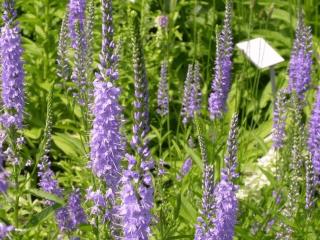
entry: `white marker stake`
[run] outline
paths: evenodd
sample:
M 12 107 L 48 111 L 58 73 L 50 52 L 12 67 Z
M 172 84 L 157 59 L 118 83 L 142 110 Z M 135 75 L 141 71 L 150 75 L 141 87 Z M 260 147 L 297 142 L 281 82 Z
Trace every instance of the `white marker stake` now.
M 276 94 L 275 71 L 274 66 L 284 61 L 284 60 L 266 41 L 262 38 L 256 38 L 251 40 L 238 43 L 236 45 L 257 68 L 262 70 L 263 69 L 269 68 L 272 87 L 272 90 L 274 97 Z

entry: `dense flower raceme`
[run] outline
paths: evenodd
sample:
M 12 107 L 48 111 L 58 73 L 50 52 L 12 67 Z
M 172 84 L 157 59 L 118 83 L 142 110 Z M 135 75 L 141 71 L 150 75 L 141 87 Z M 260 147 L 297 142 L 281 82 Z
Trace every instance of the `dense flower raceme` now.
M 5 13 L 3 18 L 4 24 L 1 31 L 0 48 L 1 59 L 2 79 L 2 100 L 5 112 L 0 119 L 3 125 L 7 128 L 13 126 L 20 128 L 22 127 L 24 104 L 24 74 L 22 58 L 22 48 L 21 43 L 20 30 L 14 18 L 16 14 L 13 8 L 14 5 L 12 1 L 5 0 L 3 5 Z
M 231 22 L 232 12 L 232 0 L 228 0 L 226 4 L 226 9 L 225 14 L 224 25 L 222 30 L 217 38 L 217 47 L 216 54 L 215 67 L 214 78 L 212 82 L 211 91 L 212 91 L 209 98 L 209 110 L 211 119 L 221 118 L 223 114 L 226 110 L 226 103 L 228 95 L 231 85 L 231 74 L 232 62 L 231 60 L 233 48 L 232 43 L 233 39 L 232 38 Z
M 222 178 L 215 188 L 214 194 L 215 202 L 215 210 L 214 214 L 215 216 L 213 221 L 214 229 L 212 234 L 213 238 L 211 239 L 228 240 L 232 240 L 234 235 L 234 229 L 236 222 L 236 218 L 238 206 L 238 202 L 236 196 L 236 192 L 237 188 L 234 185 L 228 178 L 228 177 L 222 174 Z
M 309 126 L 309 134 L 308 145 L 311 156 L 313 166 L 316 177 L 316 181 L 319 185 L 320 181 L 320 148 L 319 150 L 320 142 L 320 88 L 318 88 L 316 99 L 315 103 L 314 104 L 312 113 Z
M 92 109 L 92 113 L 94 117 L 90 144 L 91 151 L 90 155 L 92 171 L 99 177 L 105 180 L 107 184 L 107 187 L 112 189 L 113 193 L 115 193 L 121 176 L 120 163 L 124 154 L 124 148 L 123 139 L 121 135 L 121 118 L 122 110 L 119 103 L 120 89 L 115 86 L 114 80 L 116 80 L 118 76 L 116 68 L 116 58 L 113 51 L 114 45 L 112 37 L 113 36 L 112 15 L 112 1 L 108 0 L 104 0 L 102 5 L 103 13 L 103 18 L 102 33 L 103 31 L 102 48 L 100 58 L 99 73 L 96 74 L 96 79 L 93 84 L 94 86 L 94 101 Z
M 140 33 L 140 26 L 138 17 L 136 12 L 132 12 L 132 35 L 133 57 L 134 79 L 134 91 L 135 95 L 134 104 L 134 115 L 133 136 L 131 141 L 131 145 L 133 149 L 137 150 L 142 159 L 146 159 L 145 157 L 147 152 L 149 151 L 147 146 L 148 142 L 145 138 L 150 129 L 149 116 L 149 95 L 148 82 L 147 78 L 142 43 Z
M 214 182 L 214 171 L 212 167 L 206 163 L 204 165 L 203 181 L 202 186 L 203 191 L 202 202 L 202 207 L 200 211 L 200 215 L 197 219 L 196 229 L 195 234 L 195 240 L 210 240 L 212 239 L 213 221 L 215 206 L 214 189 L 215 189 Z
M 237 188 L 233 183 L 234 178 L 238 176 L 235 171 L 237 164 L 237 146 L 238 124 L 238 115 L 236 114 L 232 117 L 231 127 L 227 143 L 227 151 L 225 157 L 225 167 L 221 173 L 221 180 L 215 187 L 214 182 L 214 176 L 212 167 L 205 163 L 204 167 L 202 209 L 198 218 L 198 223 L 196 226 L 195 240 L 209 240 L 213 239 L 232 240 L 234 233 L 234 228 L 236 223 L 237 203 L 236 195 Z
M 66 232 L 71 231 L 76 229 L 79 224 L 84 224 L 87 222 L 87 218 L 85 213 L 81 205 L 81 195 L 79 189 L 76 189 L 70 194 L 68 202 L 66 206 L 64 207 L 59 208 L 56 212 L 56 218 L 59 228 L 61 232 Z
M 94 84 L 94 103 L 92 111 L 94 116 L 93 125 L 91 132 L 91 140 L 90 145 L 91 149 L 90 156 L 91 161 L 90 165 L 94 174 L 105 180 L 108 186 L 115 192 L 121 176 L 120 167 L 120 161 L 122 160 L 124 147 L 123 144 L 123 140 L 120 133 L 121 121 L 120 123 L 121 112 L 121 108 L 118 102 L 120 92 L 119 88 L 115 87 L 111 82 L 103 82 L 95 79 Z
M 69 14 L 69 31 L 70 37 L 72 41 L 72 48 L 76 48 L 79 43 L 78 41 L 77 32 L 77 25 L 78 23 L 80 33 L 84 35 L 86 16 L 85 11 L 86 13 L 86 0 L 70 0 L 69 5 L 69 10 L 68 8 Z M 86 43 L 83 37 L 83 43 L 82 47 L 85 47 Z
M 168 64 L 165 60 L 163 63 L 162 61 L 161 67 L 160 80 L 158 88 L 158 94 L 157 98 L 158 102 L 158 107 L 157 112 L 162 116 L 164 116 L 168 114 L 169 112 L 169 95 L 167 71 Z
M 273 122 L 272 136 L 273 140 L 273 146 L 275 149 L 279 149 L 283 146 L 285 135 L 286 120 L 287 116 L 286 109 L 286 90 L 280 90 L 277 95 L 276 100 L 274 105 Z
M 113 24 L 112 7 L 112 0 L 102 0 L 102 10 L 103 8 L 102 17 L 102 45 L 101 52 L 99 56 L 100 64 L 98 65 L 99 69 L 98 77 L 102 79 L 110 78 L 110 81 L 114 81 L 118 79 L 118 72 L 117 68 L 118 55 L 116 52 L 116 45 L 113 38 L 114 32 Z
M 237 146 L 238 124 L 238 116 L 239 115 L 235 114 L 232 119 L 229 135 L 227 143 L 227 150 L 224 161 L 225 161 L 225 167 L 222 171 L 221 175 L 221 179 L 215 188 L 214 192 L 215 204 L 215 217 L 213 221 L 214 228 L 213 233 L 213 239 L 226 240 L 232 240 L 234 235 L 234 229 L 236 222 L 236 218 L 238 203 L 236 196 L 237 187 L 231 182 L 239 175 L 236 173 L 237 161 Z
M 311 79 L 312 55 L 312 41 L 311 28 L 305 25 L 303 21 L 302 14 L 300 14 L 298 18 L 298 22 L 297 26 L 295 39 L 292 51 L 290 60 L 289 73 L 289 85 L 288 87 L 291 92 L 296 91 L 300 99 L 303 100 L 305 91 L 308 89 Z
M 152 189 L 148 189 L 151 180 L 151 176 L 145 175 L 143 176 L 144 186 L 139 186 L 139 182 L 140 174 L 134 170 L 137 162 L 135 158 L 131 155 L 127 155 L 128 165 L 128 169 L 124 171 L 121 181 L 122 183 L 122 187 L 120 195 L 121 197 L 122 203 L 119 209 L 119 214 L 122 220 L 124 239 L 127 240 L 144 240 L 148 239 L 150 232 L 149 226 L 151 221 L 151 216 L 149 212 L 149 204 L 153 202 L 153 193 Z M 146 165 L 145 168 L 149 168 L 151 166 Z
M 188 66 L 188 70 L 187 75 L 184 86 L 184 91 L 182 105 L 181 115 L 183 118 L 183 123 L 186 124 L 194 119 L 195 114 L 199 112 L 201 108 L 201 97 L 202 97 L 201 93 L 200 80 L 201 82 L 200 72 L 200 68 L 198 63 L 194 64 L 195 65 L 189 64 Z

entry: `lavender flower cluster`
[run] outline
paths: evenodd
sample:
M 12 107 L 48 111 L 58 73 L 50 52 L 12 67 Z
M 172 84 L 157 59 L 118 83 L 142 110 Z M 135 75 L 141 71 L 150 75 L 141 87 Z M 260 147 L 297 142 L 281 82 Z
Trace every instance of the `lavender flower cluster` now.
M 303 19 L 302 13 L 300 13 L 298 18 L 298 22 L 297 26 L 295 39 L 292 51 L 290 60 L 289 73 L 289 81 L 288 90 L 291 92 L 296 91 L 300 99 L 303 100 L 304 98 L 304 94 L 309 87 L 311 79 L 312 55 L 312 39 L 311 28 L 305 25 Z
M 233 42 L 231 25 L 232 11 L 232 0 L 228 0 L 226 3 L 225 16 L 223 28 L 219 35 L 217 37 L 216 57 L 214 79 L 213 78 L 211 89 L 212 91 L 209 98 L 209 105 L 210 118 L 213 119 L 221 118 L 223 114 L 226 110 L 226 103 L 230 89 L 231 85 L 231 76 L 232 60 L 231 60 L 233 49 Z
M 236 222 L 238 205 L 238 201 L 236 197 L 236 192 L 238 188 L 233 182 L 238 176 L 236 172 L 237 162 L 237 152 L 238 120 L 238 116 L 236 113 L 232 119 L 229 135 L 227 142 L 227 150 L 225 156 L 225 168 L 222 169 L 220 181 L 216 184 L 214 182 L 214 174 L 212 166 L 209 165 L 207 161 L 204 161 L 203 188 L 202 207 L 200 211 L 200 215 L 197 220 L 195 240 L 208 240 L 215 239 L 232 240 L 234 235 L 234 230 Z
M 1 66 L 2 72 L 1 71 L 2 85 L 2 100 L 4 109 L 4 113 L 0 116 L 0 120 L 5 129 L 13 126 L 17 128 L 22 128 L 24 105 L 25 105 L 24 98 L 24 74 L 22 57 L 23 49 L 22 51 L 20 31 L 18 24 L 15 20 L 17 14 L 14 8 L 14 2 L 9 0 L 5 0 L 3 4 L 4 12 L 3 18 L 4 24 L 1 30 L 0 43 Z
M 184 92 L 183 96 L 182 105 L 181 115 L 183 119 L 182 121 L 185 125 L 186 124 L 194 119 L 195 115 L 199 113 L 201 109 L 202 98 L 201 87 L 200 81 L 201 81 L 200 71 L 200 67 L 198 63 L 194 64 L 195 65 L 189 64 L 188 66 L 188 70 L 184 86 Z

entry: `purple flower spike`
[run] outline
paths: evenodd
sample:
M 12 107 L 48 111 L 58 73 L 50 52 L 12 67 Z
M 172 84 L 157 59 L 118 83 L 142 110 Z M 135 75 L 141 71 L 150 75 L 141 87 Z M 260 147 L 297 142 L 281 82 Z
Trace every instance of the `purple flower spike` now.
M 95 79 L 94 84 L 94 102 L 92 111 L 94 116 L 93 125 L 91 132 L 91 140 L 90 144 L 91 150 L 90 157 L 91 161 L 90 165 L 94 173 L 99 177 L 104 179 L 109 187 L 115 192 L 120 178 L 120 162 L 123 157 L 123 148 L 124 150 L 123 141 L 120 133 L 121 121 L 120 123 L 121 112 L 121 108 L 118 102 L 120 90 L 110 82 L 103 82 Z
M 20 32 L 18 25 L 15 21 L 16 13 L 14 9 L 14 1 L 6 0 L 3 5 L 5 13 L 3 17 L 4 23 L 1 32 L 0 47 L 2 76 L 2 99 L 5 112 L 0 118 L 1 123 L 7 128 L 14 126 L 18 128 L 22 127 L 24 104 L 24 74 L 22 58 L 22 51 Z
M 201 79 L 200 74 L 200 68 L 198 63 L 194 65 L 190 64 L 188 66 L 188 70 L 187 75 L 184 86 L 184 93 L 183 97 L 181 115 L 183 118 L 183 123 L 186 124 L 194 119 L 195 115 L 200 111 L 201 107 L 201 88 L 200 83 Z
M 273 128 L 272 132 L 273 142 L 273 146 L 276 150 L 280 149 L 283 145 L 285 136 L 286 118 L 287 118 L 286 111 L 286 95 L 285 97 L 286 91 L 282 90 L 278 92 L 276 100 L 274 106 Z
M 103 34 L 102 45 L 102 49 L 100 55 L 100 60 L 99 71 L 96 75 L 96 79 L 93 84 L 94 88 L 94 101 L 92 109 L 92 112 L 94 116 L 93 125 L 91 132 L 90 149 L 91 147 L 90 157 L 91 161 L 90 165 L 95 175 L 105 180 L 108 188 L 111 188 L 113 193 L 117 192 L 117 188 L 121 175 L 120 162 L 124 155 L 124 148 L 123 139 L 121 133 L 121 121 L 122 109 L 119 103 L 120 89 L 115 86 L 115 75 L 118 75 L 116 68 L 116 61 L 113 61 L 111 56 L 113 53 L 114 44 L 112 38 L 113 34 L 112 17 L 112 0 L 102 0 L 103 22 L 102 30 Z
M 212 221 L 213 219 L 215 207 L 214 190 L 215 189 L 214 182 L 214 171 L 212 167 L 205 163 L 204 166 L 203 180 L 202 187 L 203 192 L 202 201 L 202 207 L 200 211 L 200 215 L 197 219 L 196 229 L 195 236 L 194 240 L 209 240 L 213 239 L 210 230 L 212 231 L 213 227 Z
M 309 150 L 311 154 L 311 158 L 313 167 L 316 177 L 316 183 L 319 184 L 320 182 L 320 148 L 319 150 L 320 142 L 320 87 L 319 87 L 317 92 L 316 101 L 315 101 L 310 121 L 309 126 L 309 135 L 308 144 Z
M 179 174 L 177 177 L 178 180 L 181 180 L 181 178 L 187 175 L 191 169 L 192 167 L 192 158 L 188 157 L 190 158 L 187 158 L 181 167 Z
M 125 172 L 121 180 L 122 184 L 122 189 L 120 194 L 122 203 L 119 209 L 119 214 L 122 220 L 123 234 L 123 239 L 128 240 L 136 239 L 147 240 L 150 233 L 150 229 L 149 226 L 151 222 L 151 218 L 150 209 L 153 204 L 153 189 L 149 187 L 151 176 L 145 175 L 144 174 L 143 179 L 144 185 L 141 185 L 138 190 L 135 183 L 137 183 L 139 177 L 137 178 L 138 173 L 132 170 L 135 166 L 136 161 L 133 156 L 127 155 L 129 163 L 129 168 Z
M 211 89 L 212 91 L 209 98 L 209 106 L 210 118 L 213 120 L 217 118 L 221 118 L 226 110 L 226 103 L 230 89 L 231 85 L 231 75 L 232 63 L 231 59 L 233 50 L 231 23 L 232 11 L 232 0 L 228 0 L 226 4 L 225 16 L 223 29 L 220 33 L 217 38 L 217 45 L 215 67 L 214 80 L 213 78 Z
M 237 162 L 237 152 L 238 148 L 237 144 L 238 128 L 238 114 L 234 114 L 231 123 L 228 140 L 227 141 L 227 149 L 224 160 L 225 164 L 225 168 L 222 172 L 222 178 L 228 178 L 230 181 L 239 176 L 236 172 Z
M 158 89 L 158 107 L 157 111 L 159 115 L 163 116 L 168 115 L 169 111 L 169 94 L 167 74 L 167 62 L 163 61 L 161 65 L 161 76 Z
M 79 189 L 77 189 L 70 195 L 69 199 L 68 204 L 69 213 L 71 221 L 73 228 L 76 228 L 79 224 L 83 224 L 87 222 L 87 218 L 83 209 L 81 205 L 81 197 Z
M 214 228 L 212 232 L 212 239 L 227 240 L 232 240 L 234 235 L 234 229 L 236 222 L 236 218 L 238 206 L 238 202 L 235 193 L 237 189 L 228 179 L 222 179 L 217 185 L 215 189 L 214 195 L 215 199 L 215 217 L 213 221 Z
M 288 88 L 290 92 L 296 91 L 298 95 L 300 100 L 303 100 L 305 91 L 308 89 L 311 79 L 312 55 L 312 39 L 311 28 L 305 25 L 303 21 L 302 13 L 300 13 L 298 18 L 298 22 L 296 30 L 296 35 L 291 55 L 289 70 L 289 83 Z
M 69 27 L 70 37 L 72 41 L 72 48 L 76 48 L 78 40 L 77 33 L 76 25 L 79 24 L 79 30 L 82 34 L 84 32 L 85 22 L 85 18 L 86 18 L 85 14 L 86 8 L 86 0 L 70 0 L 69 5 Z

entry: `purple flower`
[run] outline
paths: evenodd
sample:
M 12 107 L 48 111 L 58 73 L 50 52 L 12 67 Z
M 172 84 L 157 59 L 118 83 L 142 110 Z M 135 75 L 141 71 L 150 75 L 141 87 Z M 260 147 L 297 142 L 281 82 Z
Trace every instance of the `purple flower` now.
M 198 63 L 194 65 L 190 64 L 188 66 L 188 70 L 187 75 L 184 86 L 184 93 L 183 97 L 181 115 L 183 118 L 183 123 L 186 124 L 192 120 L 193 120 L 195 114 L 199 112 L 201 108 L 201 101 L 200 72 L 200 68 Z
M 212 232 L 212 239 L 227 240 L 232 240 L 234 235 L 234 230 L 236 223 L 236 218 L 238 206 L 238 202 L 235 193 L 237 188 L 226 178 L 222 177 L 221 181 L 217 185 L 214 192 L 215 202 L 215 217 L 213 221 L 214 228 Z
M 316 176 L 316 181 L 319 185 L 320 179 L 320 148 L 319 150 L 320 142 L 320 87 L 319 87 L 317 92 L 316 101 L 315 101 L 309 125 L 309 135 L 308 144 L 309 150 L 311 154 L 311 158 L 313 166 L 314 171 Z
M 106 200 L 104 196 L 100 190 L 94 191 L 93 192 L 92 187 L 88 188 L 90 189 L 87 189 L 86 199 L 93 202 L 93 206 L 91 208 L 91 215 L 95 216 L 99 214 L 106 206 L 107 205 Z
M 0 239 L 5 239 L 10 232 L 14 230 L 14 227 L 12 226 L 8 226 L 2 223 L 0 223 Z
M 296 30 L 296 35 L 291 55 L 289 70 L 289 83 L 288 88 L 290 92 L 296 91 L 299 97 L 299 99 L 303 100 L 305 91 L 308 89 L 311 79 L 312 55 L 312 41 L 311 28 L 306 26 L 303 21 L 303 17 L 301 12 L 298 17 L 298 22 Z
M 42 190 L 49 193 L 54 194 L 60 197 L 62 197 L 62 192 L 60 188 L 59 187 L 58 182 L 55 178 L 54 173 L 49 167 L 47 167 L 42 170 L 41 168 L 37 175 L 40 176 L 39 186 L 40 186 Z M 49 204 L 53 204 L 51 201 Z
M 16 14 L 13 8 L 15 6 L 13 1 L 6 0 L 3 5 L 5 12 L 3 19 L 5 21 L 1 31 L 0 48 L 2 76 L 2 99 L 5 112 L 0 119 L 5 128 L 13 126 L 20 128 L 22 127 L 24 104 L 24 74 L 22 58 L 22 50 L 20 32 L 18 25 L 14 20 Z
M 90 146 L 91 150 L 90 155 L 91 162 L 90 163 L 92 170 L 97 176 L 104 179 L 109 187 L 115 192 L 120 178 L 120 162 L 123 157 L 123 149 L 124 149 L 122 137 L 120 133 L 121 121 L 120 123 L 121 112 L 121 108 L 119 104 L 119 98 L 120 90 L 110 82 L 103 82 L 95 79 L 94 84 L 94 102 L 92 112 L 94 116 L 93 125 L 91 132 L 91 137 Z
M 157 113 L 162 116 L 168 115 L 169 111 L 169 91 L 167 75 L 167 65 L 168 65 L 166 61 L 163 61 L 161 65 L 161 75 L 159 84 L 158 89 L 158 96 L 157 98 L 158 102 L 158 106 Z
M 70 37 L 72 41 L 72 48 L 76 48 L 78 40 L 77 27 L 77 23 L 79 27 L 79 32 L 82 33 L 84 32 L 85 21 L 86 15 L 85 17 L 86 5 L 86 0 L 70 0 L 69 5 L 69 29 Z
M 73 230 L 73 226 L 74 228 L 72 221 L 70 217 L 69 211 L 67 207 L 62 207 L 57 210 L 55 215 L 56 219 L 60 232 L 67 232 Z
M 214 77 L 211 88 L 211 93 L 209 99 L 209 110 L 211 119 L 221 118 L 223 114 L 226 110 L 226 103 L 230 89 L 231 85 L 231 74 L 232 62 L 231 60 L 233 48 L 232 43 L 232 32 L 231 28 L 232 6 L 232 1 L 228 0 L 226 4 L 225 16 L 223 29 L 220 33 L 217 38 L 217 46 L 216 53 L 215 70 Z
M 169 20 L 168 16 L 162 15 L 157 17 L 157 22 L 158 26 L 162 28 L 166 28 L 168 26 Z
M 238 206 L 238 202 L 236 196 L 237 187 L 231 182 L 239 175 L 236 173 L 237 161 L 237 146 L 238 124 L 238 115 L 234 113 L 231 123 L 227 145 L 227 151 L 225 155 L 225 168 L 222 170 L 220 182 L 216 186 L 214 192 L 215 205 L 214 218 L 212 221 L 213 229 L 210 229 L 210 234 L 213 238 L 211 239 L 232 240 L 234 235 L 234 229 L 236 222 L 236 217 Z
M 192 158 L 188 157 L 190 158 L 187 158 L 181 167 L 180 172 L 179 170 L 179 175 L 177 177 L 178 180 L 181 180 L 181 178 L 187 175 L 191 169 L 192 167 Z
M 119 209 L 119 214 L 122 220 L 123 234 L 124 239 L 127 240 L 136 239 L 147 240 L 150 233 L 150 229 L 149 226 L 151 222 L 150 208 L 152 207 L 153 203 L 153 189 L 149 187 L 151 183 L 151 176 L 146 174 L 142 175 L 143 181 L 143 185 L 137 188 L 137 184 L 139 177 L 137 178 L 138 173 L 133 170 L 136 161 L 133 156 L 127 155 L 129 163 L 129 168 L 125 171 L 121 180 L 122 184 L 122 188 L 120 194 L 121 199 L 122 203 Z
M 276 100 L 274 106 L 273 128 L 272 130 L 273 146 L 276 149 L 280 149 L 283 145 L 285 136 L 286 118 L 287 118 L 286 111 L 286 95 L 285 97 L 286 91 L 282 90 L 278 92 Z
M 3 168 L 4 167 L 0 166 L 0 193 L 4 193 L 6 192 L 8 188 L 8 184 L 7 179 L 9 175 L 8 174 Z
M 69 213 L 71 221 L 73 228 L 76 228 L 79 224 L 83 224 L 87 222 L 87 218 L 83 209 L 81 205 L 81 197 L 79 189 L 77 189 L 70 195 L 69 199 L 68 204 Z

